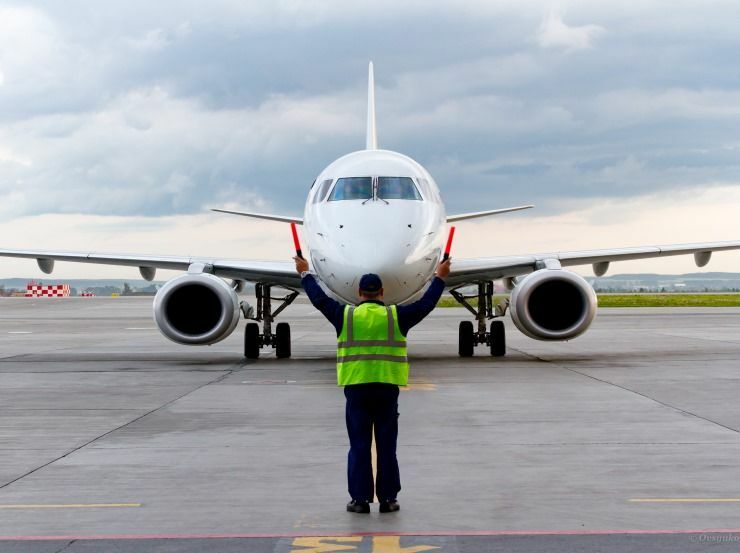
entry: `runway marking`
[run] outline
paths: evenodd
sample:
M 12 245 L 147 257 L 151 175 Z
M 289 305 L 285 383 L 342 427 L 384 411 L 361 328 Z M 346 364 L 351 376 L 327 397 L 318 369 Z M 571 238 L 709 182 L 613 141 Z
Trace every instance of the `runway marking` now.
M 398 388 L 402 391 L 437 391 L 437 385 L 431 382 L 423 380 L 416 380 L 414 381 L 410 381 L 407 386 L 404 387 L 402 386 Z
M 32 334 L 32 331 L 9 331 L 8 334 Z
M 378 536 L 419 537 L 490 537 L 501 536 L 505 537 L 528 536 L 592 536 L 615 535 L 679 535 L 702 534 L 740 534 L 740 528 L 732 529 L 704 528 L 687 530 L 663 529 L 600 529 L 586 530 L 582 529 L 546 530 L 453 531 L 359 532 L 339 534 L 339 538 Z M 265 539 L 326 538 L 330 536 L 319 533 L 293 532 L 291 533 L 225 533 L 203 534 L 117 534 L 41 535 L 0 536 L 0 541 L 74 541 L 176 539 L 182 540 L 201 539 Z
M 135 508 L 143 506 L 139 503 L 111 503 L 109 504 L 20 504 L 0 505 L 0 509 L 10 510 L 11 509 L 70 509 L 93 508 Z
M 371 461 L 373 480 L 376 485 L 377 483 L 377 455 L 375 439 L 374 434 L 375 433 L 374 424 L 372 429 L 371 444 Z M 377 502 L 378 500 L 377 496 L 374 491 L 373 502 Z
M 154 327 L 127 327 L 129 328 L 125 328 L 125 330 L 158 330 Z
M 329 553 L 351 551 L 357 551 L 357 545 L 348 545 L 352 543 L 362 544 L 365 536 L 354 536 L 348 537 L 336 536 L 328 537 L 303 537 L 295 538 L 292 544 L 293 547 L 301 547 L 301 549 L 292 549 L 290 553 Z M 419 553 L 439 549 L 439 546 L 417 545 L 404 547 L 400 545 L 400 535 L 395 535 L 372 536 L 372 548 L 371 553 Z
M 357 550 L 357 545 L 346 545 L 346 543 L 360 543 L 364 538 L 360 536 L 349 536 L 332 537 L 328 536 L 326 537 L 301 537 L 295 538 L 292 544 L 293 547 L 299 547 L 302 549 L 292 549 L 290 553 L 331 553 Z
M 372 553 L 418 553 L 440 549 L 438 546 L 433 546 L 421 545 L 402 547 L 400 544 L 400 536 L 374 536 L 372 542 Z
M 241 384 L 254 384 L 258 385 L 287 384 L 298 383 L 294 380 L 257 380 L 255 381 L 242 381 Z
M 634 503 L 740 503 L 740 498 L 640 498 L 636 499 L 630 499 L 629 502 Z

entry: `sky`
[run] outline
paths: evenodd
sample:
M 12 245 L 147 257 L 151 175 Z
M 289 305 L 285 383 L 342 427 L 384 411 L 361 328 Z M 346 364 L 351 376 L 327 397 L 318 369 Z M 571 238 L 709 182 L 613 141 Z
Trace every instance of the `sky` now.
M 455 256 L 467 257 L 698 241 L 740 239 L 740 74 L 735 63 L 740 46 L 740 3 L 726 0 L 695 2 L 648 0 L 637 2 L 497 0 L 375 2 L 211 0 L 15 2 L 0 0 L 0 247 L 204 255 L 251 259 L 286 259 L 292 254 L 288 226 L 208 212 L 213 206 L 301 216 L 307 190 L 317 174 L 336 157 L 364 147 L 367 63 L 375 62 L 379 146 L 402 152 L 422 163 L 437 180 L 449 214 L 533 203 L 536 210 L 458 224 Z M 692 256 L 615 264 L 610 272 L 682 273 L 695 271 Z M 137 277 L 137 270 L 57 263 L 56 277 Z M 0 277 L 43 277 L 33 261 L 0 259 Z M 740 253 L 721 253 L 704 270 L 740 271 Z

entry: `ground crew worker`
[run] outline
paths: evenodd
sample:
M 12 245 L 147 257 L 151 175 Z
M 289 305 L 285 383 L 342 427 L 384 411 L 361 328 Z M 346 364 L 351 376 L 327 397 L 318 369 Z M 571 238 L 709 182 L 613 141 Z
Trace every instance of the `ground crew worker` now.
M 377 274 L 362 275 L 359 285 L 360 302 L 357 306 L 345 305 L 328 297 L 310 272 L 308 262 L 300 257 L 295 257 L 296 269 L 301 275 L 303 288 L 312 303 L 336 328 L 338 338 L 337 365 L 338 386 L 343 386 L 346 399 L 346 422 L 350 445 L 348 457 L 348 489 L 351 500 L 347 505 L 347 511 L 355 513 L 369 513 L 373 496 L 378 495 L 380 513 L 394 512 L 401 509 L 396 497 L 401 488 L 396 449 L 398 430 L 398 406 L 399 386 L 407 385 L 409 367 L 406 350 L 406 334 L 434 309 L 444 289 L 444 280 L 450 271 L 450 259 L 440 262 L 434 279 L 421 299 L 411 304 L 384 306 L 382 281 Z M 374 427 L 377 455 L 377 475 L 374 483 L 370 451 Z

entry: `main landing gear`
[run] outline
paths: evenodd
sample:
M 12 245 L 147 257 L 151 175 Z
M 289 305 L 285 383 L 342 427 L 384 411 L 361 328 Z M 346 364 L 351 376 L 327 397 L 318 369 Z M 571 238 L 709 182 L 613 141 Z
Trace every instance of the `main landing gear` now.
M 451 295 L 470 312 L 474 315 L 477 321 L 477 332 L 472 321 L 461 321 L 459 325 L 459 355 L 464 358 L 473 356 L 475 346 L 484 344 L 490 348 L 490 354 L 495 357 L 500 357 L 506 355 L 506 343 L 504 322 L 500 320 L 493 320 L 490 325 L 490 331 L 486 331 L 486 320 L 503 316 L 508 308 L 508 299 L 493 307 L 493 281 L 488 281 L 478 282 L 478 293 L 474 295 L 466 295 L 459 291 L 462 286 L 450 290 Z M 477 306 L 473 306 L 468 300 L 477 299 Z
M 287 358 L 291 356 L 291 340 L 289 324 L 284 322 L 276 324 L 275 333 L 272 333 L 272 323 L 278 314 L 294 301 L 299 294 L 296 290 L 292 290 L 284 297 L 271 297 L 271 285 L 257 283 L 255 287 L 257 306 L 256 316 L 252 316 L 251 312 L 245 312 L 246 317 L 253 320 L 262 322 L 262 334 L 258 322 L 246 323 L 244 339 L 244 356 L 248 359 L 258 359 L 261 347 L 271 347 L 275 349 L 277 358 Z M 273 313 L 271 304 L 272 300 L 278 300 L 282 303 Z

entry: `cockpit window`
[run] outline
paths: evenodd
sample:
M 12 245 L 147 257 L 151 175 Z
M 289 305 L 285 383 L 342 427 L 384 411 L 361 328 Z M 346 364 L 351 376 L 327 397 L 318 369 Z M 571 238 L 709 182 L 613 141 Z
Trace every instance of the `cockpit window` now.
M 385 200 L 394 199 L 417 200 L 423 200 L 418 190 L 412 179 L 408 177 L 378 177 L 378 182 L 377 197 Z
M 373 197 L 372 184 L 372 177 L 348 177 L 338 179 L 334 188 L 329 198 L 329 201 L 348 200 L 365 200 Z
M 330 186 L 331 186 L 332 180 L 328 179 L 323 181 L 322 181 L 317 190 L 315 194 L 313 199 L 313 203 L 318 203 L 322 201 L 325 197 Z
M 427 199 L 432 199 L 434 202 L 442 204 L 442 201 L 436 186 L 432 186 L 427 179 L 419 178 L 418 182 Z
M 422 197 L 412 178 L 408 177 L 351 177 L 338 179 L 328 201 L 347 200 L 396 200 L 396 199 L 421 201 Z M 323 196 L 320 190 L 317 196 Z

